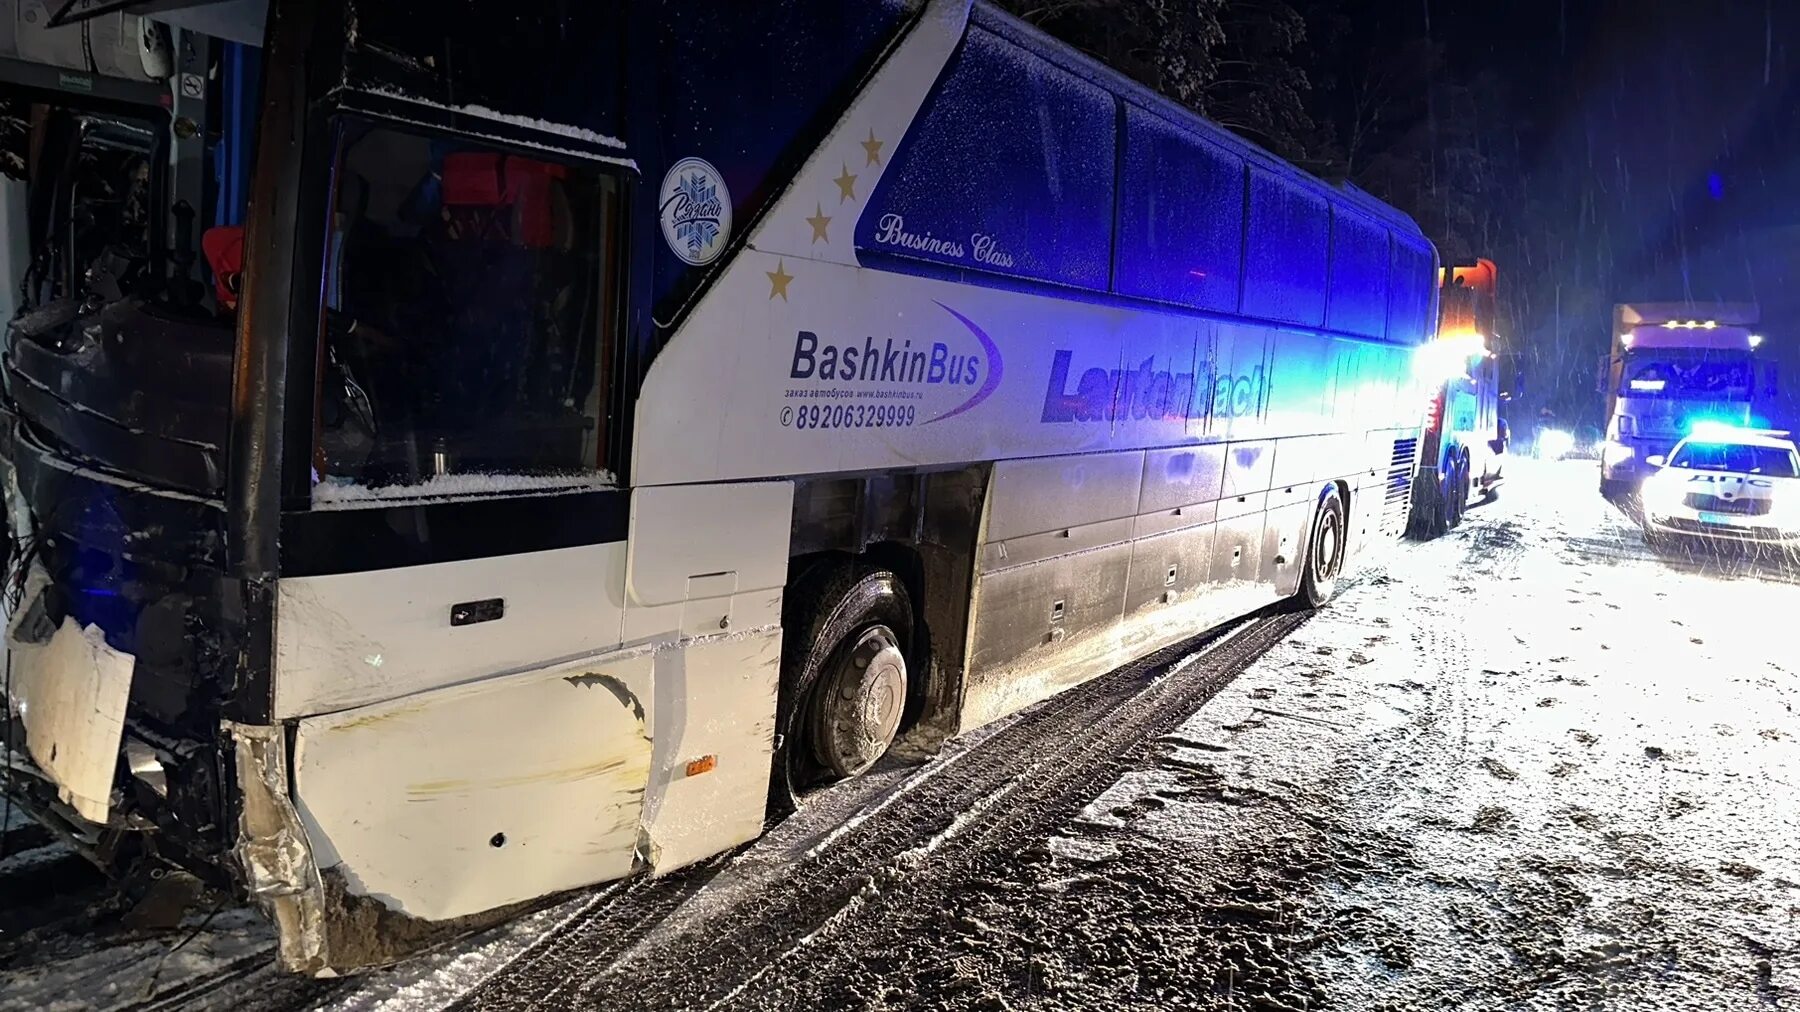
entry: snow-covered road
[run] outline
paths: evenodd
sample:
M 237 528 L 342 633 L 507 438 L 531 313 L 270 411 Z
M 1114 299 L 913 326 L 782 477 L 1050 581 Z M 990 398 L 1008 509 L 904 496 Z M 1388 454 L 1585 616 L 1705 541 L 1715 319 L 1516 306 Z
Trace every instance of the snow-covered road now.
M 318 992 L 238 979 L 155 1007 L 516 1008 L 700 1008 L 1745 1009 L 1800 1007 L 1800 659 L 1789 631 L 1800 624 L 1800 582 L 1770 561 L 1652 556 L 1626 517 L 1596 496 L 1592 463 L 1520 464 L 1503 500 L 1480 507 L 1449 538 L 1404 546 L 1311 620 L 1256 622 L 1190 660 L 1169 656 L 1090 685 L 969 738 L 923 766 L 898 763 L 827 795 L 741 853 L 665 881 L 616 885 L 397 968 Z M 0 936 L 0 1009 L 118 1007 L 142 998 L 145 964 L 188 934 L 19 946 Z M 267 939 L 225 912 L 199 938 L 226 964 Z M 200 963 L 190 946 L 164 965 Z
M 1627 518 L 1596 496 L 1591 463 L 1527 466 L 1501 501 L 1476 510 L 1465 527 L 1434 544 L 1413 544 L 1276 647 L 1173 732 L 1141 749 L 1114 784 L 1075 812 L 1014 815 L 1019 829 L 975 854 L 894 878 L 727 1004 L 735 1008 L 1235 1008 L 1258 1009 L 1619 1008 L 1712 1010 L 1793 1006 L 1800 997 L 1800 661 L 1788 633 L 1800 616 L 1800 592 L 1781 565 L 1733 556 L 1655 557 Z

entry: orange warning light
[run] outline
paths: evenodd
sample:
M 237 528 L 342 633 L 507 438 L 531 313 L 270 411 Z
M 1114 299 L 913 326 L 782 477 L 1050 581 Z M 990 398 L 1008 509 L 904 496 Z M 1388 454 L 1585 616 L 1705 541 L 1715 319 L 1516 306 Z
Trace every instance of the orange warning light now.
M 717 755 L 707 755 L 691 761 L 686 764 L 685 773 L 686 777 L 692 777 L 713 771 L 717 764 Z

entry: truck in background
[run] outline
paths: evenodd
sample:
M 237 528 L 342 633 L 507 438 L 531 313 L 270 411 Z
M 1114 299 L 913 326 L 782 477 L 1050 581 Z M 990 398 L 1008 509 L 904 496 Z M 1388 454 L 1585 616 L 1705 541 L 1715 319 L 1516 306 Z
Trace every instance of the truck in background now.
M 1600 363 L 1599 391 L 1605 399 L 1605 431 L 1600 456 L 1600 492 L 1611 500 L 1630 495 L 1653 469 L 1646 458 L 1666 455 L 1698 423 L 1752 426 L 1763 424 L 1756 410 L 1759 395 L 1774 395 L 1776 383 L 1775 364 L 1759 359 L 1758 307 L 1754 304 L 1633 303 L 1614 306 L 1611 350 Z
M 1459 525 L 1472 498 L 1494 499 L 1503 478 L 1503 465 L 1510 434 L 1500 408 L 1517 386 L 1514 359 L 1496 350 L 1497 268 L 1493 261 L 1483 258 L 1471 264 L 1448 265 L 1440 269 L 1440 319 L 1436 339 L 1419 349 L 1418 374 L 1428 398 L 1419 445 L 1419 471 L 1414 488 L 1408 532 L 1419 540 L 1436 537 Z

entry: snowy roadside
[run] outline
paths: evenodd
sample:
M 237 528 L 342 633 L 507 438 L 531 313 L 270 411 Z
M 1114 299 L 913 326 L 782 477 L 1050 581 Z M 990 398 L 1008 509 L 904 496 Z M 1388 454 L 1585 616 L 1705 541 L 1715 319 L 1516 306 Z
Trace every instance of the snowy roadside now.
M 1719 578 L 1651 556 L 1624 518 L 1594 495 L 1591 464 L 1521 467 L 1503 501 L 1479 508 L 1450 538 L 1401 550 L 1144 754 L 1138 766 L 1059 826 L 961 868 L 924 868 L 815 942 L 807 962 L 776 972 L 731 1007 L 970 1008 L 1740 1008 L 1800 1000 L 1800 718 L 1800 677 L 1780 630 L 1800 611 L 1800 588 L 1782 581 Z
M 583 919 L 610 906 L 646 909 L 641 930 L 604 951 L 623 968 L 690 944 L 696 923 L 752 936 L 792 929 L 772 910 L 795 866 L 846 849 L 837 873 L 869 883 L 767 958 L 723 949 L 643 1001 L 712 993 L 721 1008 L 1222 1008 L 1226 1009 L 1751 1008 L 1800 1001 L 1800 665 L 1781 633 L 1800 608 L 1800 582 L 1767 567 L 1734 579 L 1650 555 L 1624 518 L 1594 495 L 1591 463 L 1520 467 L 1504 501 L 1475 509 L 1465 527 L 1433 544 L 1407 544 L 1197 709 L 1178 709 L 1155 740 L 1133 740 L 1103 761 L 1113 772 L 1082 794 L 968 795 L 979 774 L 1027 785 L 1057 767 L 1052 739 L 1011 718 L 960 741 L 925 766 L 896 765 L 834 791 L 748 848 L 679 882 L 611 885 L 383 972 L 336 984 L 323 1008 L 433 1010 L 523 968 L 576 985 L 564 992 L 487 986 L 477 1007 L 578 1007 L 607 967 L 583 961 L 613 921 Z M 199 921 L 173 936 L 65 939 L 21 968 L 0 964 L 0 1010 L 132 1007 L 152 977 L 203 981 L 252 961 L 268 930 L 242 910 L 225 910 L 169 955 Z M 253 982 L 224 984 L 158 1007 L 314 1007 L 320 995 Z M 931 849 L 950 830 L 962 836 L 957 846 Z
M 1335 788 L 1349 822 L 1406 843 L 1406 862 L 1369 873 L 1328 893 L 1326 909 L 1379 911 L 1387 927 L 1321 947 L 1308 962 L 1337 1003 L 1347 1006 L 1570 1006 L 1719 1009 L 1763 1005 L 1800 996 L 1800 723 L 1800 663 L 1785 632 L 1800 609 L 1800 590 L 1780 572 L 1719 578 L 1736 563 L 1671 564 L 1646 550 L 1627 520 L 1593 494 L 1591 466 L 1569 464 L 1526 471 L 1531 487 L 1511 490 L 1527 511 L 1480 516 L 1456 539 L 1490 546 L 1443 581 L 1444 544 L 1405 551 L 1388 571 L 1396 586 L 1429 589 L 1411 621 L 1449 646 L 1431 675 L 1405 675 L 1406 659 L 1376 653 L 1393 677 L 1424 680 L 1430 698 L 1396 739 L 1408 762 L 1389 776 L 1354 771 Z M 1378 706 L 1402 707 L 1392 694 L 1372 693 Z M 1401 622 L 1391 598 L 1387 618 Z

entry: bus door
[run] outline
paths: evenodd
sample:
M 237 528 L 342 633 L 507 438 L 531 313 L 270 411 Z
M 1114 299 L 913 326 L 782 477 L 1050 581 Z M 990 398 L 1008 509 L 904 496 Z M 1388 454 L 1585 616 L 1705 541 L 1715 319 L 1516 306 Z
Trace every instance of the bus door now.
M 625 196 L 636 181 L 615 167 L 521 153 L 418 128 L 343 115 L 329 130 L 331 189 L 320 258 L 319 302 L 313 402 L 289 405 L 311 419 L 312 446 L 292 448 L 308 466 L 306 499 L 283 512 L 271 718 L 291 725 L 291 788 L 321 873 L 407 916 L 437 922 L 628 873 L 638 867 L 652 757 L 652 659 L 647 653 L 602 662 L 558 660 L 596 656 L 622 643 L 629 497 L 608 470 L 609 370 L 619 336 Z

